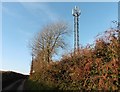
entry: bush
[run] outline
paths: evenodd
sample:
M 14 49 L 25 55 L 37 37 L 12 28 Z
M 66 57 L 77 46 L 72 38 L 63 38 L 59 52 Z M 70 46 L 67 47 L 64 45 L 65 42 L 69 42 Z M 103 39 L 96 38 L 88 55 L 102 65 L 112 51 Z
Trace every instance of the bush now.
M 100 35 L 96 41 L 94 46 L 91 46 L 89 45 L 83 48 L 81 48 L 74 53 L 74 52 L 64 56 L 60 61 L 56 62 L 52 62 L 43 66 L 46 66 L 41 68 L 42 69 L 37 70 L 35 74 L 31 75 L 31 80 L 33 80 L 37 82 L 37 83 L 41 83 L 43 85 L 47 85 L 45 86 L 49 88 L 48 89 L 68 90 L 111 90 L 118 90 L 119 86 L 118 79 L 118 69 L 120 69 L 119 63 L 120 53 L 120 42 L 119 44 L 120 39 L 119 34 L 120 36 L 120 30 L 109 30 L 111 31 L 106 31 L 101 37 Z M 40 87 L 42 87 L 41 84 Z

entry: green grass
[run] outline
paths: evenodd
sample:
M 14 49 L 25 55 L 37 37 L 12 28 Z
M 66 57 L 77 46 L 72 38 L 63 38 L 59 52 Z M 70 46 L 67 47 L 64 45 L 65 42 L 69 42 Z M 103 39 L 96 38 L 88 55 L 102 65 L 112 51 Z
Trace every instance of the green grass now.
M 37 82 L 39 81 L 34 81 L 30 79 L 28 79 L 25 84 L 25 89 L 28 90 L 54 90 L 55 88 L 50 87 L 42 83 Z

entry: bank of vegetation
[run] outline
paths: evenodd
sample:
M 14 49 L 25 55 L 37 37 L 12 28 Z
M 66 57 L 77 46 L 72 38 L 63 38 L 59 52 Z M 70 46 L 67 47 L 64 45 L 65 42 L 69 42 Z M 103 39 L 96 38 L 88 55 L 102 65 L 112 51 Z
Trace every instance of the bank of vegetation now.
M 33 55 L 33 60 L 31 66 L 31 72 L 29 80 L 27 81 L 28 85 L 28 87 L 32 89 L 33 90 L 119 90 L 120 86 L 120 82 L 119 84 L 120 78 L 120 30 L 117 28 L 113 28 L 109 29 L 96 37 L 95 43 L 91 45 L 89 45 L 82 47 L 82 46 L 74 52 L 66 53 L 68 54 L 64 55 L 60 61 L 54 62 L 53 61 L 51 57 L 59 46 L 63 47 L 66 45 L 62 44 L 64 40 L 62 40 L 61 36 L 57 36 L 55 36 L 61 34 L 58 32 L 67 32 L 65 31 L 67 27 L 62 24 L 57 24 L 57 26 L 55 25 L 52 26 L 47 26 L 45 30 L 50 30 L 48 29 L 52 27 L 53 28 L 49 31 L 53 30 L 53 33 L 52 33 L 48 31 L 42 31 L 48 36 L 45 36 L 46 39 L 44 39 L 43 32 L 41 37 L 40 35 L 38 36 L 42 38 L 40 38 L 39 43 L 36 40 L 35 43 L 37 42 L 37 45 L 36 44 L 32 45 Z M 56 37 L 56 39 L 59 38 L 58 43 L 57 41 L 54 45 L 55 38 Z M 52 29 L 60 29 L 63 31 L 56 31 Z M 54 34 L 53 36 L 54 32 L 56 32 L 55 35 Z M 51 38 L 46 38 L 46 37 L 50 37 Z M 62 30 L 61 28 L 62 25 Z M 48 34 L 45 33 L 50 33 Z

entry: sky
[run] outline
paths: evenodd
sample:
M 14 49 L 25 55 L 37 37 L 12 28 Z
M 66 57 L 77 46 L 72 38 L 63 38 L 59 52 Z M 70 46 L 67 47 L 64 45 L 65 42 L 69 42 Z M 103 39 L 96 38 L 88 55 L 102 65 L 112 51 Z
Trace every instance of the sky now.
M 94 43 L 95 38 L 98 33 L 102 33 L 103 32 L 112 26 L 112 25 L 111 21 L 116 20 L 118 20 L 118 3 L 116 2 L 110 2 L 112 3 L 106 2 L 101 3 L 95 2 L 97 3 L 89 2 L 76 2 L 78 3 L 72 2 L 61 3 L 55 2 L 44 2 L 46 3 L 38 2 L 3 2 L 2 5 L 2 69 L 0 69 L 1 70 L 7 70 L 14 71 L 25 74 L 29 74 L 30 70 L 31 60 L 31 51 L 29 47 L 29 43 L 33 38 L 36 33 L 39 32 L 42 27 L 47 24 L 50 23 L 61 20 L 68 22 L 72 30 L 71 29 L 71 34 L 66 40 L 69 44 L 67 51 L 69 51 L 73 49 L 73 17 L 71 11 L 74 7 L 75 5 L 79 7 L 81 11 L 81 13 L 79 21 L 79 28 L 80 44 L 85 45 L 88 43 Z M 55 56 L 56 59 L 59 56 Z

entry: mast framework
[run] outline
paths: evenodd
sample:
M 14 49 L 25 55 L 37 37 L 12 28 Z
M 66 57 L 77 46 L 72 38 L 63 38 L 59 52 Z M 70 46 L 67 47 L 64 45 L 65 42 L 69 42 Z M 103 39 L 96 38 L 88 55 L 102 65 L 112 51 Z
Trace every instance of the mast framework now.
M 79 50 L 79 17 L 81 13 L 79 8 L 76 6 L 75 6 L 73 10 L 72 8 L 72 14 L 74 18 L 74 51 Z

